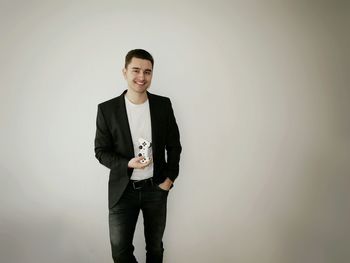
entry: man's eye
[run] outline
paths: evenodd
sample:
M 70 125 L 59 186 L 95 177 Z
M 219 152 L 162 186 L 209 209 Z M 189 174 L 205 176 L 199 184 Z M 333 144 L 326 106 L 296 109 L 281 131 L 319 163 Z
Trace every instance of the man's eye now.
M 146 75 L 151 75 L 151 72 L 145 72 Z
M 132 71 L 138 73 L 140 71 L 138 70 L 134 70 Z

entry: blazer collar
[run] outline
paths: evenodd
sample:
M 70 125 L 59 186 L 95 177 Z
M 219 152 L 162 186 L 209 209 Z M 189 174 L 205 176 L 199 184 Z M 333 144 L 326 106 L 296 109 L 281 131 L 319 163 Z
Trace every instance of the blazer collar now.
M 146 90 L 147 96 L 150 102 L 153 101 L 153 94 L 147 91 Z M 124 97 L 128 90 L 124 90 L 120 96 L 119 97 L 124 99 Z

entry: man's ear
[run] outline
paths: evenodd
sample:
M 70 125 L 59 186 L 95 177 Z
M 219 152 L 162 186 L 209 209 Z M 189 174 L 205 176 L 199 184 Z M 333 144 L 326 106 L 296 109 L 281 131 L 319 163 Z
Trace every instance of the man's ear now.
M 122 72 L 125 79 L 126 77 L 126 69 L 124 68 L 123 67 Z

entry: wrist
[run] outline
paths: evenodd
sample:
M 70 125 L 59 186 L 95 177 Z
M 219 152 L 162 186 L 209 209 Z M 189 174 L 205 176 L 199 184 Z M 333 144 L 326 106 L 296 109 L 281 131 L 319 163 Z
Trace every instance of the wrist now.
M 167 179 L 163 182 L 165 183 L 169 186 L 170 186 L 174 183 L 168 178 L 165 178 Z

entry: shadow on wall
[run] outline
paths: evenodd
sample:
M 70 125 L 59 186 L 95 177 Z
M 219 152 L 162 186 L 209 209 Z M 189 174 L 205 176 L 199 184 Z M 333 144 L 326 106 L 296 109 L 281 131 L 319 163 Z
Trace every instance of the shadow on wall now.
M 99 244 L 104 243 L 93 235 L 97 232 L 89 222 L 83 222 L 84 216 L 78 211 L 69 215 L 66 210 L 63 211 L 48 205 L 45 200 L 34 200 L 28 192 L 36 190 L 32 187 L 25 188 L 22 182 L 16 181 L 16 176 L 8 172 L 2 166 L 1 171 L 0 183 L 2 187 L 1 196 L 0 233 L 0 262 L 9 263 L 13 263 L 26 262 L 30 263 L 39 262 L 97 262 L 105 257 L 109 257 L 108 251 L 101 251 Z M 104 253 L 104 255 L 96 255 L 99 253 Z
M 294 262 L 343 263 L 350 261 L 350 230 L 347 223 L 350 222 L 350 211 L 349 207 L 350 193 L 348 187 L 350 184 L 350 180 L 349 176 L 350 166 L 349 158 L 350 154 L 348 146 L 343 144 L 339 144 L 335 143 L 315 154 L 312 159 L 307 161 L 306 173 L 307 175 L 300 186 L 300 200 L 304 200 L 300 204 L 294 215 L 286 221 L 285 229 L 288 229 L 288 234 L 283 238 L 285 250 L 283 254 L 286 260 L 283 262 L 296 263 Z

